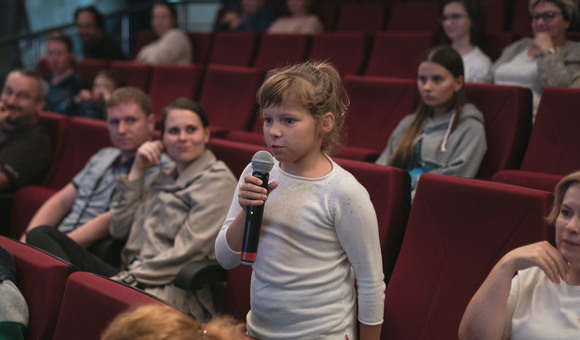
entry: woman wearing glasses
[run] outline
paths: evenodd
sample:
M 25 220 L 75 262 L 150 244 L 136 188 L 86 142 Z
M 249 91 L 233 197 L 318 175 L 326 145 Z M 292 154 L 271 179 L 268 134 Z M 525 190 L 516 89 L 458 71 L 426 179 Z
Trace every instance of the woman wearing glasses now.
M 496 84 L 515 85 L 530 88 L 533 94 L 534 117 L 543 88 L 547 86 L 570 87 L 580 87 L 580 43 L 566 40 L 566 30 L 578 17 L 578 3 L 573 0 L 530 0 L 529 7 L 532 19 L 531 23 L 535 38 L 524 38 L 506 47 L 498 59 L 494 64 L 489 75 L 491 81 Z
M 484 31 L 485 24 L 483 13 L 477 0 L 445 0 L 442 4 L 440 12 L 440 21 L 442 28 L 442 42 L 451 46 L 461 55 L 465 70 L 465 82 L 484 82 L 492 64 L 491 60 L 476 44 L 482 36 Z

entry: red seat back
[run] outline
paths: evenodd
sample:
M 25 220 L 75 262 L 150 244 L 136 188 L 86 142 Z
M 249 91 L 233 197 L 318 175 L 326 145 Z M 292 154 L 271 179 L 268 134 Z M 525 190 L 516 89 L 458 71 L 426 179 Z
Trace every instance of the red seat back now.
M 92 87 L 93 82 L 95 77 L 100 71 L 104 71 L 108 69 L 109 64 L 106 60 L 92 59 L 83 59 L 76 62 L 76 69 L 83 77 L 87 85 Z
M 179 65 L 156 65 L 152 67 L 152 71 L 149 92 L 153 107 L 153 112 L 158 122 L 161 120 L 164 108 L 176 99 L 180 97 L 184 97 L 192 99 L 196 99 L 201 85 L 201 81 L 203 73 L 203 66 L 199 64 Z
M 32 186 L 26 186 L 21 188 L 14 193 L 10 214 L 8 236 L 15 239 L 19 239 L 24 233 L 30 221 L 38 209 L 43 205 L 45 201 L 53 195 L 57 190 L 43 186 Z
M 43 111 L 39 113 L 39 122 L 45 129 L 50 138 L 52 153 L 51 157 L 52 161 L 44 180 L 43 184 L 46 185 L 51 182 L 59 165 L 58 159 L 59 160 L 64 148 L 64 142 L 69 121 L 69 116 Z
M 420 178 L 399 256 L 386 291 L 384 323 L 382 327 L 382 339 L 396 340 L 401 339 L 456 339 L 460 320 L 470 299 L 498 260 L 507 252 L 517 247 L 545 239 L 547 228 L 543 219 L 550 207 L 552 194 L 546 192 L 503 184 L 427 173 Z
M 493 33 L 485 33 L 480 42 L 479 43 L 479 47 L 489 56 L 492 61 L 496 60 L 501 54 L 504 48 L 513 42 L 514 35 L 510 32 L 495 32 Z
M 126 86 L 131 86 L 136 87 L 146 92 L 148 91 L 150 75 L 151 73 L 151 66 L 144 64 L 136 63 L 132 61 L 111 61 L 110 64 L 110 70 L 118 74 L 123 79 Z
M 580 123 L 580 117 L 577 112 L 580 104 L 580 89 L 546 87 L 543 91 L 529 143 L 521 166 L 522 170 L 544 173 L 563 175 L 580 170 L 580 159 L 575 156 L 580 148 L 580 135 L 577 130 Z
M 70 182 L 73 178 L 84 166 L 91 156 L 103 147 L 110 146 L 110 141 L 107 122 L 78 117 L 71 118 L 67 128 L 63 151 L 57 162 L 58 165 L 51 180 L 47 185 L 51 188 L 58 190 Z
M 26 340 L 41 340 L 52 339 L 63 296 L 65 285 L 70 269 L 68 264 L 35 248 L 7 238 L 0 235 L 0 245 L 13 255 L 17 270 L 17 286 L 25 298 L 29 309 L 29 322 L 26 335 Z
M 208 63 L 209 57 L 211 53 L 213 41 L 214 38 L 213 33 L 205 32 L 186 32 L 189 38 L 192 46 L 193 52 L 194 63 L 199 63 L 204 65 Z
M 245 168 L 251 161 L 253 155 L 260 150 L 268 150 L 266 146 L 233 141 L 215 138 L 211 138 L 209 145 L 210 150 L 216 155 L 217 159 L 224 161 L 238 179 Z
M 256 59 L 254 63 L 254 67 L 267 71 L 274 68 L 297 63 L 303 61 L 306 55 L 309 43 L 309 36 L 302 34 L 264 34 L 261 38 L 259 48 L 257 52 Z
M 419 57 L 431 47 L 433 37 L 430 32 L 388 32 L 378 32 L 374 35 L 372 48 L 370 54 L 367 66 L 364 75 L 407 78 L 416 78 Z M 398 49 L 393 47 L 396 46 L 405 46 L 405 49 Z
M 529 0 L 513 0 L 513 14 L 511 31 L 519 38 L 524 37 L 533 37 L 533 31 L 531 27 L 531 22 L 530 13 L 528 8 Z
M 253 60 L 256 47 L 258 40 L 258 35 L 250 32 L 219 32 L 214 35 L 213 47 L 209 59 L 209 64 L 217 64 L 238 66 L 242 66 L 246 67 L 250 66 Z
M 139 290 L 101 276 L 86 272 L 76 272 L 71 274 L 67 282 L 53 339 L 66 340 L 80 339 L 87 340 L 99 340 L 102 332 L 117 315 L 132 307 L 148 304 L 164 304 L 160 300 Z
M 499 33 L 503 31 L 506 25 L 507 13 L 507 7 L 505 1 L 492 1 L 489 0 L 485 1 L 481 1 L 481 8 L 484 16 L 485 22 L 485 32 L 490 33 Z
M 532 123 L 531 94 L 530 89 L 512 86 L 504 86 L 489 84 L 477 84 L 467 83 L 466 88 L 466 102 L 474 104 L 483 114 L 487 144 L 487 150 L 477 174 L 477 178 L 490 178 L 498 171 L 506 169 L 517 169 L 520 165 L 529 139 Z
M 385 26 L 386 10 L 385 4 L 377 3 L 371 3 L 357 4 L 345 3 L 340 8 L 340 13 L 337 20 L 336 31 L 355 31 L 371 33 L 382 30 Z
M 428 32 L 432 34 L 438 31 L 439 27 L 438 18 L 440 7 L 439 3 L 435 1 L 419 1 L 406 3 L 400 2 L 394 3 L 391 8 L 390 15 L 387 24 L 387 31 L 417 31 Z M 392 45 L 395 46 L 406 46 L 404 45 Z
M 360 74 L 364 61 L 367 59 L 369 40 L 364 32 L 323 32 L 313 36 L 309 59 L 326 61 L 328 60 L 335 65 L 342 76 L 349 74 Z
M 491 180 L 497 182 L 521 186 L 539 190 L 543 190 L 549 192 L 554 192 L 556 184 L 562 179 L 564 175 L 558 175 L 532 172 L 521 170 L 503 170 L 505 171 L 500 171 L 493 176 Z
M 256 107 L 255 100 L 256 92 L 263 80 L 264 76 L 264 72 L 260 70 L 240 67 L 221 65 L 209 65 L 204 80 L 199 102 L 207 113 L 211 126 L 216 127 L 224 127 L 228 129 L 235 129 L 246 130 L 250 129 L 255 118 Z

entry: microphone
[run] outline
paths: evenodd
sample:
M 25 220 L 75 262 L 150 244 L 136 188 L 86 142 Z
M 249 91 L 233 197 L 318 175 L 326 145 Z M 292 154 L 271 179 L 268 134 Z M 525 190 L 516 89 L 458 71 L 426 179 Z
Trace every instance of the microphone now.
M 256 259 L 261 226 L 263 216 L 264 204 L 257 206 L 250 206 L 247 211 L 241 254 L 241 263 L 252 266 Z M 262 180 L 262 184 L 261 186 L 267 189 L 269 176 L 269 173 L 273 167 L 274 163 L 274 157 L 267 151 L 262 150 L 255 153 L 251 161 L 253 169 L 252 176 L 256 177 Z

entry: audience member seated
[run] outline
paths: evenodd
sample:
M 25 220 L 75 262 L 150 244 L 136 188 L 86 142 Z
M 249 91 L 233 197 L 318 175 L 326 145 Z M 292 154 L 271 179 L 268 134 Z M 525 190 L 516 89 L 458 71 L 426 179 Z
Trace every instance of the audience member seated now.
M 155 339 L 170 340 L 245 340 L 249 338 L 244 335 L 245 326 L 230 317 L 219 317 L 215 318 L 206 324 L 201 325 L 183 313 L 169 306 L 149 305 L 145 305 L 128 311 L 117 316 L 102 334 L 101 340 L 151 340 Z
M 313 34 L 319 33 L 323 30 L 323 26 L 318 16 L 311 14 L 310 12 L 312 4 L 312 0 L 287 0 L 286 3 L 290 16 L 280 17 L 273 22 L 267 30 L 268 33 L 290 33 Z
M 464 70 L 461 56 L 453 48 L 444 45 L 429 49 L 420 59 L 418 70 L 418 88 L 421 99 L 417 110 L 403 119 L 391 134 L 386 148 L 376 161 L 377 164 L 393 166 L 406 170 L 411 175 L 413 191 L 420 175 L 425 172 L 464 177 L 475 177 L 487 147 L 482 114 L 473 104 L 465 104 Z
M 193 55 L 191 43 L 186 33 L 177 28 L 178 19 L 176 10 L 173 6 L 166 2 L 162 2 L 154 5 L 152 9 L 151 18 L 151 26 L 158 39 L 143 47 L 137 54 L 136 61 L 154 65 L 157 64 L 187 64 L 191 63 L 193 59 Z
M 442 5 L 440 13 L 440 22 L 443 29 L 442 36 L 443 43 L 449 44 L 461 55 L 464 66 L 464 81 L 467 83 L 475 83 L 484 82 L 486 78 L 492 63 L 490 58 L 475 44 L 482 38 L 485 28 L 485 22 L 482 10 L 477 0 L 445 0 Z
M 94 6 L 88 6 L 76 10 L 74 16 L 78 34 L 82 42 L 83 57 L 86 58 L 106 60 L 124 60 L 126 58 L 122 51 L 121 46 L 105 33 L 104 18 Z
M 568 339 L 578 339 L 580 332 L 580 248 L 580 172 L 575 172 L 563 178 L 556 187 L 554 204 L 546 221 L 555 226 L 555 247 L 546 241 L 539 242 L 514 249 L 501 258 L 491 271 L 468 305 L 460 325 L 459 334 L 460 339 Z
M 14 70 L 8 74 L 0 99 L 0 191 L 13 191 L 25 185 L 41 183 L 50 164 L 51 159 L 50 140 L 44 128 L 38 124 L 38 116 L 44 104 L 48 86 L 44 80 L 36 73 L 24 70 Z
M 551 1 L 537 0 L 530 0 L 529 5 L 532 21 L 531 25 L 534 33 L 534 38 L 527 37 L 517 41 L 505 48 L 500 56 L 494 63 L 488 76 L 488 80 L 497 84 L 515 85 L 530 88 L 533 94 L 533 111 L 535 116 L 543 88 L 548 86 L 569 87 L 580 87 L 580 43 L 566 39 L 566 32 L 569 26 L 578 19 L 578 3 L 573 0 L 555 0 Z
M 110 213 L 111 217 L 110 234 L 117 239 L 128 238 L 122 252 L 122 268 L 113 266 L 94 256 L 69 237 L 51 227 L 40 227 L 29 232 L 26 238 L 28 242 L 68 261 L 81 270 L 92 272 L 141 288 L 180 309 L 195 316 L 197 320 L 206 320 L 215 313 L 211 287 L 206 285 L 196 292 L 191 292 L 175 287 L 172 283 L 180 269 L 190 261 L 215 258 L 214 243 L 227 211 L 236 186 L 235 177 L 226 165 L 217 159 L 207 146 L 210 137 L 207 116 L 201 107 L 190 99 L 180 98 L 168 106 L 164 113 L 161 124 L 162 131 L 161 140 L 145 142 L 138 150 L 128 175 L 117 175 L 116 188 Z M 165 150 L 174 162 L 155 172 L 149 180 L 145 180 L 145 173 L 152 167 L 159 164 Z
M 44 77 L 49 84 L 49 88 L 45 103 L 44 110 L 63 114 L 72 115 L 73 107 L 73 100 L 80 90 L 87 87 L 83 78 L 75 69 L 74 62 L 75 57 L 74 55 L 72 41 L 70 37 L 59 31 L 55 31 L 49 35 L 46 44 L 46 57 L 50 73 Z
M 78 116 L 83 117 L 102 120 L 106 120 L 106 101 L 108 101 L 113 91 L 124 86 L 124 82 L 118 74 L 111 71 L 101 71 L 94 78 L 92 90 L 90 91 L 86 89 L 81 90 L 74 100 L 74 116 Z
M 228 10 L 222 15 L 217 24 L 217 30 L 222 31 L 238 31 L 245 32 L 264 33 L 276 18 L 276 10 L 264 0 L 242 0 L 241 3 L 240 8 L 236 10 Z
M 25 332 L 29 319 L 29 312 L 26 300 L 16 285 L 16 267 L 12 255 L 0 246 L 0 339 L 20 340 L 24 339 Z
M 154 129 L 155 118 L 152 113 L 150 100 L 145 93 L 138 89 L 130 87 L 124 87 L 113 92 L 107 104 L 107 118 L 110 137 L 113 147 L 103 148 L 89 160 L 84 169 L 76 175 L 72 181 L 48 199 L 34 215 L 27 228 L 27 232 L 39 226 L 48 226 L 68 235 L 68 237 L 84 247 L 90 246 L 97 240 L 107 235 L 111 217 L 109 210 L 111 204 L 116 182 L 116 175 L 128 173 L 133 163 L 135 154 L 140 145 L 149 140 Z M 25 242 L 25 234 L 20 239 Z

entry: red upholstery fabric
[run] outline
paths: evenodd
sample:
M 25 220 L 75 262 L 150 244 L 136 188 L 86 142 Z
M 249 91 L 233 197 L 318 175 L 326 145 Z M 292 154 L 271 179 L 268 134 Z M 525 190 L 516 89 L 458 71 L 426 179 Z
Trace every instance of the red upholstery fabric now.
M 255 95 L 264 78 L 264 72 L 260 70 L 240 67 L 221 65 L 209 65 L 203 82 L 202 91 L 199 100 L 200 103 L 208 115 L 209 121 L 214 128 L 223 127 L 230 129 L 249 130 L 255 118 L 256 107 L 255 102 Z
M 388 283 L 391 274 L 400 248 L 409 214 L 410 206 L 410 178 L 407 172 L 400 169 L 351 160 L 335 158 L 334 160 L 343 168 L 353 174 L 358 181 L 362 184 L 369 193 L 372 202 L 377 216 L 379 231 L 379 239 L 381 248 L 385 281 Z
M 326 3 L 322 3 L 322 1 L 314 2 L 315 11 L 314 12 L 320 19 L 323 25 L 325 31 L 331 31 L 335 30 L 337 20 L 338 12 L 338 7 L 336 2 L 328 1 Z
M 51 182 L 58 167 L 58 160 L 63 151 L 66 132 L 69 122 L 69 116 L 50 112 L 43 111 L 39 113 L 39 122 L 45 129 L 50 139 L 51 144 L 52 160 L 44 180 L 43 184 L 46 185 Z
M 86 83 L 90 87 L 92 87 L 93 81 L 96 75 L 101 71 L 107 70 L 109 66 L 108 62 L 104 60 L 94 59 L 83 59 L 76 62 L 76 68 L 78 72 L 82 75 Z
M 133 57 L 137 56 L 141 49 L 146 45 L 152 42 L 156 39 L 155 35 L 152 30 L 148 29 L 141 29 L 137 34 L 134 45 L 133 49 L 134 53 Z
M 323 32 L 313 36 L 309 59 L 318 60 L 328 60 L 336 66 L 341 75 L 354 74 L 359 74 L 364 63 L 367 57 L 368 52 L 369 40 L 364 32 Z
M 264 34 L 261 38 L 255 61 L 253 66 L 262 70 L 267 71 L 274 68 L 297 63 L 304 60 L 309 44 L 309 36 L 302 34 Z
M 419 181 L 401 249 L 386 292 L 384 323 L 382 329 L 382 339 L 456 339 L 458 326 L 466 306 L 493 266 L 505 253 L 516 247 L 545 239 L 548 228 L 542 219 L 548 212 L 552 195 L 546 192 L 492 182 L 431 174 L 423 174 Z
M 102 332 L 116 315 L 131 307 L 149 304 L 164 304 L 160 300 L 144 292 L 103 277 L 88 272 L 76 272 L 71 274 L 67 282 L 53 339 L 66 340 L 76 340 L 80 339 L 87 340 L 99 340 Z
M 264 146 L 221 139 L 214 138 L 210 140 L 209 147 L 212 152 L 216 155 L 217 159 L 224 161 L 232 171 L 235 176 L 239 178 L 245 168 L 251 161 L 253 155 L 258 151 L 262 150 L 266 150 L 268 149 Z
M 507 15 L 507 9 L 506 4 L 502 1 L 480 1 L 481 7 L 485 20 L 485 32 L 492 33 L 499 33 L 503 31 L 506 23 Z
M 336 28 L 336 31 L 357 31 L 371 33 L 382 30 L 385 26 L 386 12 L 386 8 L 383 4 L 377 3 L 353 4 L 346 3 L 341 6 Z
M 577 128 L 580 123 L 580 117 L 578 113 L 578 107 L 580 103 L 580 89 L 546 87 L 543 92 L 527 149 L 521 165 L 521 170 L 553 174 L 563 175 L 580 170 L 580 158 L 575 156 L 580 148 L 580 135 Z
M 10 218 L 8 236 L 15 239 L 19 239 L 26 229 L 30 221 L 36 212 L 48 198 L 54 194 L 57 190 L 42 186 L 26 186 L 16 191 L 13 197 Z
M 491 33 L 485 33 L 482 39 L 479 43 L 479 47 L 494 61 L 498 58 L 505 47 L 512 43 L 514 39 L 514 35 L 510 32 L 495 32 Z
M 211 53 L 213 41 L 213 33 L 205 32 L 187 32 L 189 38 L 192 45 L 193 53 L 193 62 L 203 64 L 207 64 Z
M 211 54 L 209 60 L 209 64 L 218 64 L 240 66 L 247 67 L 251 65 L 258 40 L 258 36 L 256 34 L 248 32 L 219 32 L 214 34 L 214 40 Z
M 349 109 L 344 127 L 346 136 L 346 145 L 337 156 L 343 158 L 352 158 L 362 160 L 374 161 L 374 159 L 365 159 L 357 158 L 355 154 L 374 154 L 375 159 L 386 146 L 390 135 L 401 120 L 407 115 L 411 114 L 415 108 L 417 99 L 416 81 L 409 79 L 393 79 L 374 77 L 349 75 L 344 79 L 350 99 Z M 360 148 L 354 153 L 355 148 Z
M 247 314 L 251 308 L 250 294 L 252 266 L 240 265 L 228 271 L 228 277 L 224 308 L 224 314 L 233 316 L 240 321 L 245 322 Z
M 254 131 L 232 130 L 227 133 L 226 139 L 228 140 L 245 143 L 260 145 L 264 146 L 266 145 L 262 131 L 258 132 Z M 257 124 L 253 125 L 256 126 Z M 261 131 L 261 124 L 260 129 Z
M 386 32 L 378 32 L 374 34 L 373 45 L 370 54 L 366 70 L 364 74 L 372 76 L 378 76 L 408 78 L 416 79 L 417 67 L 417 63 L 422 54 L 427 51 L 432 44 L 433 37 L 431 32 L 398 32 L 388 31 Z M 398 48 L 393 48 L 396 46 L 404 46 L 404 49 Z
M 554 192 L 555 186 L 563 177 L 563 175 L 548 174 L 531 172 L 522 170 L 505 170 L 497 173 L 492 177 L 491 181 L 521 186 L 549 192 Z
M 150 75 L 151 75 L 151 66 L 144 64 L 138 63 L 131 61 L 111 61 L 110 64 L 110 70 L 119 74 L 124 81 L 126 86 L 133 86 L 138 88 L 146 92 L 148 91 Z
M 387 31 L 420 31 L 434 33 L 439 29 L 438 16 L 440 6 L 438 2 L 432 1 L 427 1 L 423 2 L 394 3 L 391 8 L 390 15 L 387 24 Z M 395 46 L 406 46 L 404 45 L 392 45 Z
M 152 71 L 149 91 L 149 95 L 152 101 L 153 111 L 159 123 L 163 113 L 163 109 L 173 101 L 180 97 L 195 99 L 201 87 L 201 81 L 203 73 L 203 66 L 200 64 L 192 64 L 188 65 L 157 65 L 152 67 Z
M 63 151 L 59 159 L 55 160 L 57 163 L 57 169 L 53 177 L 48 186 L 54 189 L 60 189 L 70 182 L 75 175 L 82 169 L 90 157 L 103 147 L 110 145 L 109 133 L 106 122 L 79 117 L 72 117 L 67 128 Z
M 43 252 L 25 244 L 0 236 L 0 245 L 10 252 L 14 257 L 18 273 L 17 285 L 25 298 L 29 308 L 29 323 L 26 336 L 26 340 L 41 340 L 52 339 L 63 296 L 65 285 L 70 269 L 69 265 Z
M 519 167 L 524 154 L 531 130 L 531 93 L 529 89 L 512 86 L 502 86 L 490 84 L 466 84 L 466 102 L 474 104 L 483 114 L 487 143 L 487 150 L 477 175 L 478 178 L 490 178 L 498 171 L 506 169 L 515 169 Z
M 511 31 L 519 37 L 533 37 L 533 32 L 531 27 L 531 23 L 530 14 L 528 8 L 529 0 L 513 0 L 513 11 L 512 24 Z

